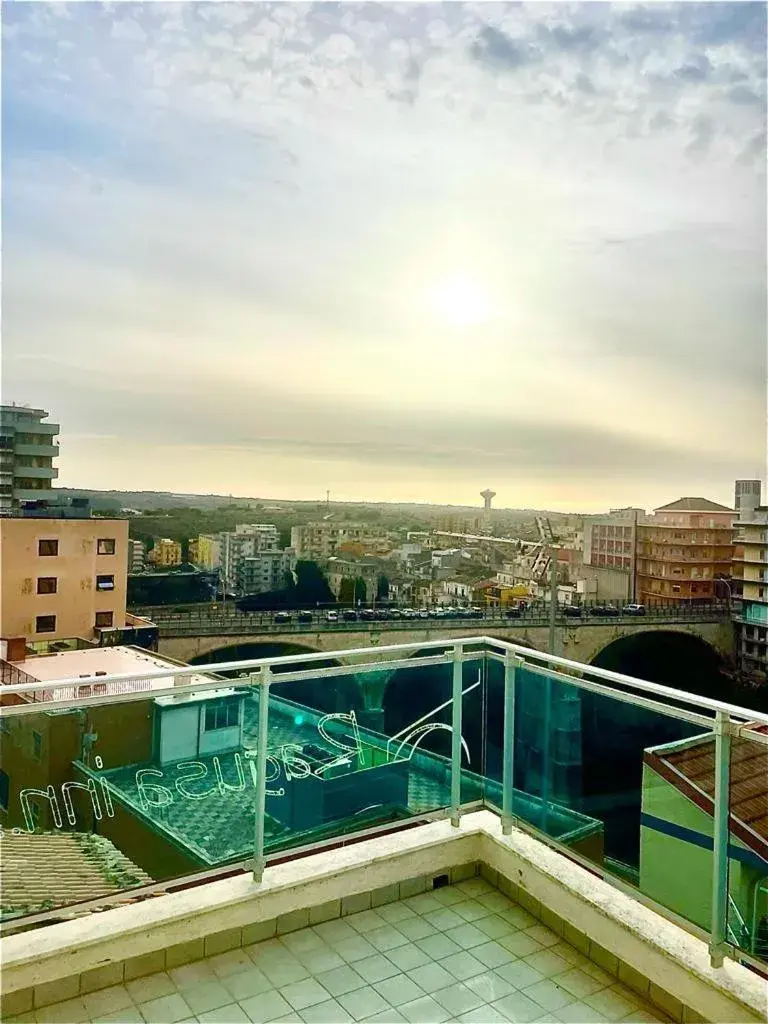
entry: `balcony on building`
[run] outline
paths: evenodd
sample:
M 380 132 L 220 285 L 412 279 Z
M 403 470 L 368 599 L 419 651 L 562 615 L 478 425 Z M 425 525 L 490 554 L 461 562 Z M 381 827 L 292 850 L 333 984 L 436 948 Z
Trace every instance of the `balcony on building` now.
M 13 448 L 14 454 L 18 456 L 48 457 L 55 458 L 59 456 L 59 445 L 48 443 L 47 435 L 41 438 L 40 442 L 32 442 L 16 443 Z
M 125 646 L 67 651 L 67 663 L 29 656 L 0 675 L 3 1017 L 44 1020 L 212 1020 L 551 1021 L 765 1021 L 768 966 L 768 716 L 483 636 L 388 646 L 189 667 Z

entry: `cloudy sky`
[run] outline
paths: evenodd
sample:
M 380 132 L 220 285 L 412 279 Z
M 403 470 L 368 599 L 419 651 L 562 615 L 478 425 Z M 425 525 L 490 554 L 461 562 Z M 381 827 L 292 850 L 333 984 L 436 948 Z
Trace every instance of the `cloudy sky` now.
M 490 484 L 500 504 L 590 511 L 624 503 L 652 507 L 686 493 L 730 501 L 734 477 L 764 473 L 766 436 L 765 6 L 757 4 L 271 4 L 6 4 L 3 13 L 3 399 L 46 407 L 61 424 L 60 484 L 71 486 L 223 493 L 290 498 L 386 499 L 470 503 Z

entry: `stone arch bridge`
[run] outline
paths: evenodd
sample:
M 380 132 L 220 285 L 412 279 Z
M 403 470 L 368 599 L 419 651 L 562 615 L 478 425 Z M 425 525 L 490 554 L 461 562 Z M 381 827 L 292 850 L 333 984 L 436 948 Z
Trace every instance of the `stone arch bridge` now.
M 161 631 L 159 653 L 184 662 L 204 663 L 214 651 L 220 656 L 228 649 L 251 644 L 291 647 L 294 653 L 315 652 L 332 654 L 338 662 L 345 663 L 343 651 L 371 647 L 369 662 L 385 661 L 391 656 L 377 653 L 376 647 L 488 635 L 543 652 L 547 650 L 549 631 L 545 626 L 528 627 L 518 622 L 499 621 L 451 626 L 442 623 L 408 624 L 407 628 L 389 623 L 382 627 L 374 623 L 370 629 L 357 627 L 319 628 L 310 625 L 303 629 L 266 627 L 263 631 L 237 632 L 225 636 L 220 628 L 215 635 L 163 636 Z M 613 623 L 588 621 L 557 626 L 557 653 L 571 660 L 589 664 L 607 647 L 618 639 L 642 633 L 673 632 L 695 637 L 707 644 L 724 659 L 732 654 L 733 636 L 730 620 L 722 618 L 710 621 L 652 623 L 645 621 Z M 356 677 L 363 701 L 365 716 L 372 726 L 382 713 L 384 694 L 392 673 L 384 669 L 380 672 L 362 674 Z

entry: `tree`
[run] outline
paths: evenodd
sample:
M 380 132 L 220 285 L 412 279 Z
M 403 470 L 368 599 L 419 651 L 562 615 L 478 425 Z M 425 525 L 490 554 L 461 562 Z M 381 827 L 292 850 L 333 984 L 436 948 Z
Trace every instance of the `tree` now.
M 382 574 L 380 574 L 377 581 L 376 594 L 376 599 L 379 601 L 387 601 L 389 594 L 389 582 L 386 576 Z
M 316 562 L 307 560 L 300 560 L 296 562 L 295 572 L 296 578 L 295 593 L 300 602 L 307 605 L 335 603 L 335 599 L 325 575 Z

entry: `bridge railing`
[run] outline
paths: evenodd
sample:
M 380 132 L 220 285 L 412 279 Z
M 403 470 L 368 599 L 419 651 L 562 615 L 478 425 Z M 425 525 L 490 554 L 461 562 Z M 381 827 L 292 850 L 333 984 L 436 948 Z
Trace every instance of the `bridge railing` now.
M 165 614 L 151 613 L 164 636 L 227 635 L 243 635 L 265 629 L 277 633 L 304 633 L 320 631 L 394 631 L 452 625 L 454 629 L 469 625 L 482 628 L 483 624 L 517 624 L 531 628 L 549 625 L 548 609 L 542 606 L 516 613 L 503 609 L 490 609 L 481 615 L 441 614 L 436 610 L 430 614 L 413 618 L 394 617 L 384 614 L 375 618 L 345 618 L 341 612 L 337 619 L 327 620 L 325 613 L 307 613 L 306 617 L 291 613 L 287 621 L 278 613 L 237 612 L 230 614 L 178 612 Z M 664 606 L 648 609 L 641 615 L 615 609 L 607 613 L 585 607 L 580 617 L 575 617 L 561 608 L 556 619 L 560 628 L 613 624 L 629 625 L 709 622 L 728 619 L 729 611 L 724 605 L 707 605 L 700 608 L 683 610 Z
M 306 654 L 217 664 L 213 670 L 173 666 L 140 674 L 11 683 L 2 687 L 0 713 L 4 819 L 2 872 L 4 928 L 30 925 L 246 869 L 258 880 L 271 859 L 436 816 L 448 816 L 456 825 L 467 807 L 487 806 L 500 814 L 505 832 L 520 827 L 710 939 L 712 955 L 748 956 L 764 947 L 768 867 L 766 828 L 742 800 L 745 788 L 759 801 L 768 754 L 768 715 L 481 636 L 342 651 L 345 664 L 334 663 L 333 654 Z M 49 890 L 31 892 L 7 866 L 33 833 L 38 857 L 48 857 Z M 87 891 L 67 885 L 59 870 L 64 842 L 103 870 Z

